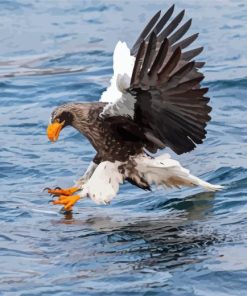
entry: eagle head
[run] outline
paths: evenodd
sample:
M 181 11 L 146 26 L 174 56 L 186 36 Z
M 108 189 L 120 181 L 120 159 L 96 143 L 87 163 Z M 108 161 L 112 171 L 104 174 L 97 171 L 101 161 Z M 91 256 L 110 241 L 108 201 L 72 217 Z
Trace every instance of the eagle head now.
M 50 141 L 54 142 L 57 141 L 57 140 L 62 129 L 67 126 L 72 124 L 74 116 L 73 114 L 68 107 L 69 106 L 63 105 L 58 107 L 51 113 L 50 122 L 50 123 L 47 128 L 47 135 Z

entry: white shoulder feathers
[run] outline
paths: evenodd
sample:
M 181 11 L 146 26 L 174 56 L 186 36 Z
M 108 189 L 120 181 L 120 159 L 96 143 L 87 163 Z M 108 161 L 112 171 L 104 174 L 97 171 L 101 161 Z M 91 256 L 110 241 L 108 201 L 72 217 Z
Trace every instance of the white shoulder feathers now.
M 135 57 L 131 56 L 130 51 L 125 42 L 119 41 L 116 46 L 114 51 L 113 58 L 113 75 L 110 82 L 111 83 L 107 90 L 103 92 L 100 101 L 104 102 L 108 102 L 102 113 L 103 116 L 117 116 L 115 115 L 129 116 L 133 117 L 134 113 L 134 108 L 135 100 L 133 96 L 126 91 L 129 87 L 135 61 Z

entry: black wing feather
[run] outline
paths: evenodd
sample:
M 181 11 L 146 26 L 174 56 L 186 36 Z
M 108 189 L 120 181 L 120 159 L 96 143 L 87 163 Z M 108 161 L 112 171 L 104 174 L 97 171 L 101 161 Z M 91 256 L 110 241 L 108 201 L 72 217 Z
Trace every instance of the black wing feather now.
M 172 5 L 162 17 L 160 18 L 161 12 L 162 11 L 159 11 L 153 16 L 149 22 L 145 27 L 141 33 L 137 40 L 133 46 L 131 50 L 131 55 L 136 56 L 139 48 L 143 40 L 148 40 L 152 32 L 154 32 L 157 36 L 169 20 L 173 13 L 175 5 Z
M 172 5 L 167 11 L 161 18 L 155 27 L 154 27 L 153 31 L 157 36 L 160 32 L 164 27 L 169 20 L 172 15 L 173 14 L 175 5 Z
M 157 71 L 158 79 L 161 80 L 167 80 L 167 77 L 168 79 L 170 73 L 175 69 L 179 62 L 181 55 L 181 49 L 179 48 L 177 48 L 172 54 L 168 61 L 164 64 L 163 65 L 161 69 Z
M 191 25 L 192 21 L 192 19 L 191 19 L 188 21 L 176 31 L 173 35 L 169 37 L 169 40 L 168 38 L 170 44 L 172 44 L 179 40 L 180 38 L 184 36 L 189 29 Z
M 142 43 L 143 39 L 144 41 L 145 39 L 150 32 L 151 30 L 158 20 L 160 16 L 161 12 L 162 11 L 158 11 L 152 18 L 146 26 L 138 38 L 131 50 L 131 55 L 136 56 L 137 53 L 141 43 Z
M 179 48 L 183 49 L 187 47 L 195 41 L 199 35 L 200 34 L 196 33 L 192 35 L 175 44 L 174 44 L 173 49 L 174 51 L 177 47 L 181 47 Z
M 173 32 L 177 27 L 182 20 L 184 16 L 185 11 L 184 10 L 180 12 L 166 28 L 161 32 L 159 36 L 159 40 L 163 40 L 165 38 L 169 36 L 169 34 Z
M 140 73 L 140 78 L 141 80 L 148 71 L 154 55 L 155 54 L 156 46 L 156 39 L 157 41 L 156 35 L 153 31 L 150 36 L 149 41 L 146 47 L 146 51 L 145 56 L 142 62 L 142 67 Z
M 161 44 L 157 54 L 151 66 L 149 72 L 148 70 L 148 75 L 150 75 L 150 76 L 158 70 L 162 65 L 166 57 L 168 50 L 169 44 L 167 39 L 165 38 Z
M 198 55 L 203 51 L 203 47 L 200 47 L 198 48 L 184 52 L 182 55 L 182 58 L 187 61 L 189 61 Z

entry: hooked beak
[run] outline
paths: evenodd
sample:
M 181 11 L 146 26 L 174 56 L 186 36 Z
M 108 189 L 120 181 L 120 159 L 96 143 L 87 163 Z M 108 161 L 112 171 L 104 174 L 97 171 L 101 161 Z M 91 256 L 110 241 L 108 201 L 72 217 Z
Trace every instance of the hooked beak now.
M 50 141 L 53 142 L 57 141 L 57 140 L 59 136 L 60 132 L 62 129 L 65 123 L 65 121 L 61 122 L 63 123 L 55 122 L 53 123 L 48 125 L 47 130 L 47 135 Z

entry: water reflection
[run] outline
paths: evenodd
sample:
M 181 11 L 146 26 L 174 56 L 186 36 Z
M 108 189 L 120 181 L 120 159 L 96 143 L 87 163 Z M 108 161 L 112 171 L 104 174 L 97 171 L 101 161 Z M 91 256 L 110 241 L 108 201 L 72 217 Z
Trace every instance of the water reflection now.
M 203 254 L 207 247 L 224 240 L 224 235 L 218 233 L 217 228 L 212 225 L 208 228 L 207 219 L 209 212 L 212 219 L 212 211 L 214 196 L 212 193 L 199 193 L 188 197 L 183 200 L 179 199 L 170 200 L 165 202 L 156 209 L 155 213 L 148 211 L 139 215 L 136 213 L 119 213 L 119 209 L 114 208 L 86 209 L 85 215 L 68 213 L 61 219 L 52 221 L 53 225 L 70 224 L 73 235 L 73 239 L 77 238 L 79 240 L 89 236 L 97 238 L 97 245 L 93 252 L 97 252 L 101 256 L 114 257 L 115 263 L 125 261 L 134 269 L 150 268 L 155 266 L 160 270 L 166 270 L 173 269 L 180 266 L 202 261 L 204 257 L 198 258 L 198 249 Z M 73 233 L 73 226 L 76 231 Z M 84 209 L 79 209 L 83 213 Z

